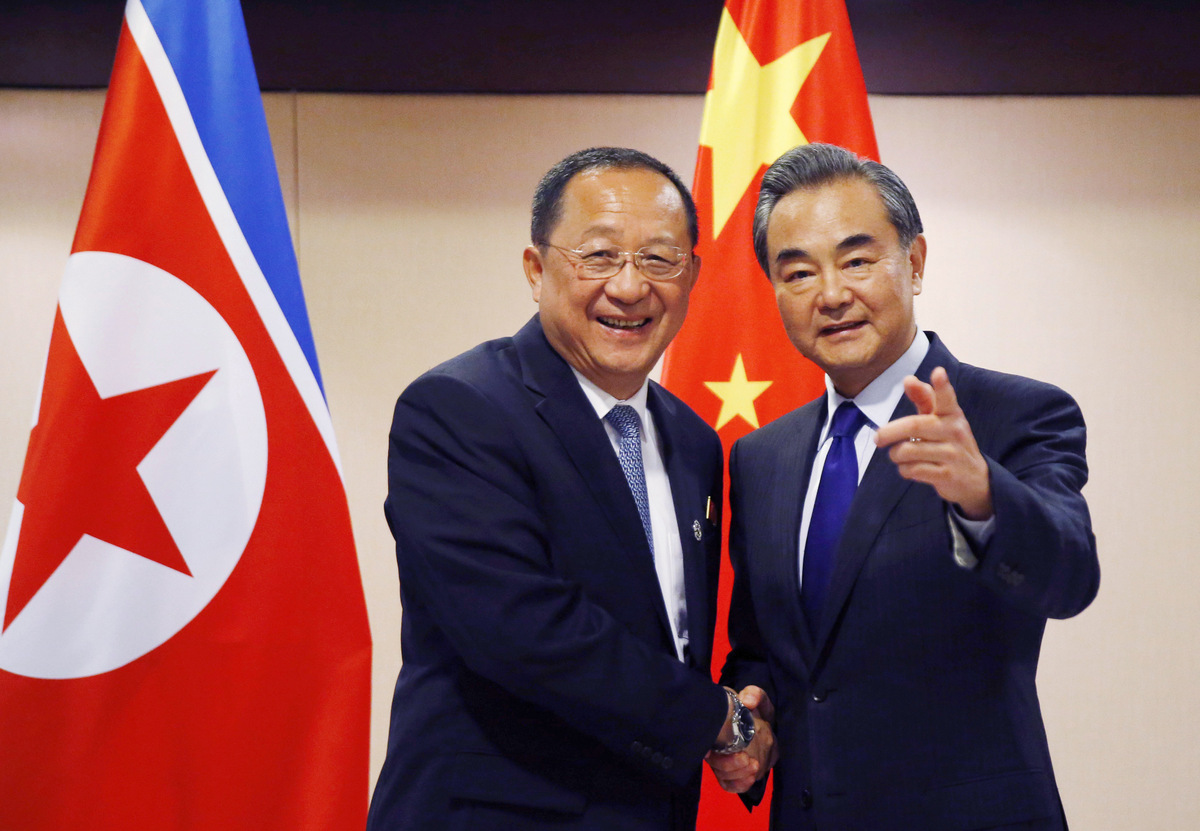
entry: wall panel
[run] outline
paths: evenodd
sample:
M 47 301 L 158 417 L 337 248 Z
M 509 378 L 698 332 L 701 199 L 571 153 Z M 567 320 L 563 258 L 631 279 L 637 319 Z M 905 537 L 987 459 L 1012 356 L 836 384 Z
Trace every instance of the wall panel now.
M 920 98 L 875 96 L 871 99 L 882 154 L 912 187 L 925 219 L 931 255 L 917 317 L 969 362 L 1045 378 L 1076 394 L 1088 419 L 1092 478 L 1088 487 L 1104 575 L 1099 599 L 1082 617 L 1048 625 L 1039 684 L 1058 777 L 1073 827 L 1106 831 L 1137 827 L 1189 829 L 1200 810 L 1192 783 L 1200 772 L 1200 663 L 1193 658 L 1200 580 L 1190 510 L 1200 487 L 1200 464 L 1189 416 L 1198 409 L 1200 286 L 1191 257 L 1200 245 L 1200 98 Z M 399 606 L 391 542 L 382 515 L 387 429 L 395 396 L 418 373 L 483 339 L 513 332 L 535 310 L 520 267 L 533 186 L 546 167 L 575 148 L 600 143 L 629 144 L 658 155 L 690 180 L 702 104 L 699 96 L 381 96 L 278 93 L 265 99 L 346 478 L 376 649 L 372 771 L 381 765 L 392 686 L 399 663 Z M 15 494 L 60 279 L 84 191 L 103 93 L 0 91 L 0 498 Z

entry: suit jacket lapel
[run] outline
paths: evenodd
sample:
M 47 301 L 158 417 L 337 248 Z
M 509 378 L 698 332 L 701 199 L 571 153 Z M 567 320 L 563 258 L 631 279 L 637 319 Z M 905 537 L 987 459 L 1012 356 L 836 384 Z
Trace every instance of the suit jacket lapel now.
M 900 476 L 897 468 L 884 450 L 876 450 L 871 459 L 855 494 L 838 547 L 835 565 L 816 643 L 818 654 L 823 652 L 838 617 L 885 521 L 905 492 L 913 484 Z M 893 413 L 892 419 L 915 413 L 915 408 L 907 398 L 903 398 Z
M 536 397 L 535 410 L 555 435 L 606 517 L 620 544 L 614 554 L 614 567 L 629 570 L 631 594 L 641 594 L 643 601 L 653 606 L 667 634 L 671 632 L 650 550 L 633 497 L 604 427 L 565 360 L 555 352 L 546 339 L 536 316 L 514 336 L 526 385 Z
M 817 655 L 823 652 L 855 582 L 885 522 L 904 494 L 914 483 L 901 477 L 885 450 L 879 449 L 873 455 L 854 497 L 839 546 L 821 625 L 816 641 Z M 946 368 L 952 384 L 957 376 L 957 363 L 935 334 L 930 331 L 930 347 L 915 375 L 927 383 L 933 369 L 940 365 Z M 915 414 L 917 409 L 905 395 L 893 411 L 891 420 Z
M 774 559 L 768 570 L 780 576 L 790 597 L 795 598 L 795 603 L 789 606 L 793 611 L 789 624 L 805 665 L 812 667 L 814 655 L 814 638 L 804 617 L 800 600 L 800 530 L 803 507 L 818 446 L 819 434 L 827 414 L 827 398 L 823 396 L 796 412 L 794 430 L 778 448 L 775 460 L 771 467 L 778 478 L 769 492 L 770 509 L 763 515 L 779 519 L 770 523 L 771 538 L 767 550 Z
M 704 533 L 715 533 L 705 517 L 706 502 L 709 497 L 720 498 L 720 494 L 708 494 L 709 483 L 695 476 L 694 460 L 700 457 L 701 448 L 695 446 L 686 435 L 677 429 L 676 402 L 668 398 L 652 383 L 648 392 L 647 406 L 662 444 L 663 463 L 668 476 L 682 550 L 689 650 L 700 666 L 707 671 L 712 649 L 709 601 L 710 590 Z

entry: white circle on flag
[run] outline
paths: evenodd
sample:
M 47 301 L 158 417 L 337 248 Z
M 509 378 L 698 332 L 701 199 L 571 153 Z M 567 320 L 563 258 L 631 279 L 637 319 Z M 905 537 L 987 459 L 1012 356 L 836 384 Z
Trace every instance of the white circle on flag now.
M 136 468 L 189 568 L 191 576 L 85 534 L 0 637 L 0 668 L 24 676 L 59 679 L 91 676 L 119 668 L 163 644 L 182 629 L 216 596 L 240 559 L 255 526 L 262 503 L 267 471 L 267 425 L 259 387 L 248 357 L 225 320 L 198 292 L 166 271 L 136 259 L 106 252 L 79 252 L 69 258 L 58 303 L 70 337 L 102 399 L 216 370 L 211 379 Z M 0 556 L 0 599 L 7 601 L 24 506 L 17 501 Z

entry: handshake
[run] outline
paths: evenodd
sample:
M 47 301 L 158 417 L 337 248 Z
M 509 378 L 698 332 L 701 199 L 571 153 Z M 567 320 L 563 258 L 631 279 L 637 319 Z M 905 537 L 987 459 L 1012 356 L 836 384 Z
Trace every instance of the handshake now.
M 778 751 L 775 744 L 771 723 L 774 719 L 774 707 L 767 693 L 757 686 L 747 686 L 739 693 L 730 692 L 729 712 L 716 744 L 718 748 L 732 744 L 740 736 L 733 723 L 736 715 L 733 694 L 749 712 L 754 723 L 753 737 L 745 747 L 735 752 L 724 752 L 716 749 L 709 751 L 705 758 L 712 769 L 721 787 L 730 793 L 742 793 L 748 790 L 759 780 L 765 777 L 778 758 Z

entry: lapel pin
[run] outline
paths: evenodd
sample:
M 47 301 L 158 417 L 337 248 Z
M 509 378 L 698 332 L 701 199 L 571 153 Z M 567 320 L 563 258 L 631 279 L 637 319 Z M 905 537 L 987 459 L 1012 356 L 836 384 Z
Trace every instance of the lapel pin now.
M 709 495 L 706 499 L 706 506 L 705 517 L 710 523 L 714 522 L 713 498 Z
M 694 520 L 692 528 L 695 538 L 698 542 L 702 540 L 702 529 L 699 520 Z

